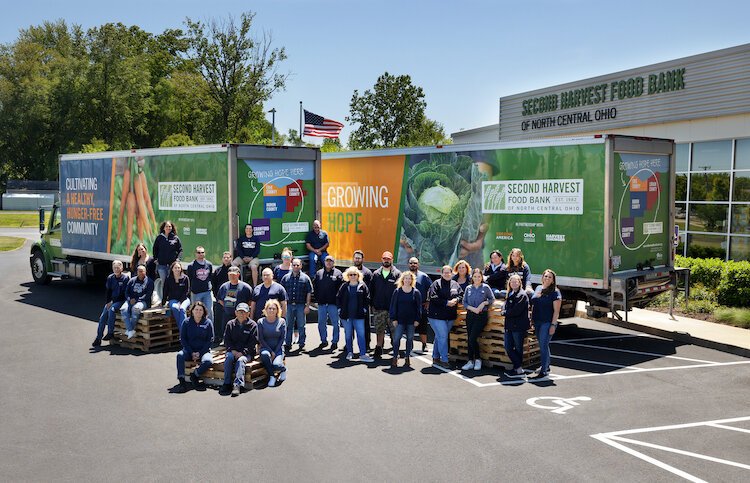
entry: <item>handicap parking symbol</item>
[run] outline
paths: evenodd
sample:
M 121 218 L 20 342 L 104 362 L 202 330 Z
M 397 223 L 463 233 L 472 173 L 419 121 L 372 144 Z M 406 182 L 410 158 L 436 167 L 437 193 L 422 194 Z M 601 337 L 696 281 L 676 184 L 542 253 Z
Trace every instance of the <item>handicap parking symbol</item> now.
M 582 396 L 570 398 L 564 398 L 552 396 L 545 396 L 541 397 L 536 397 L 527 399 L 526 403 L 533 407 L 549 410 L 553 413 L 560 414 L 565 414 L 568 410 L 580 405 L 579 401 L 590 401 L 591 397 Z

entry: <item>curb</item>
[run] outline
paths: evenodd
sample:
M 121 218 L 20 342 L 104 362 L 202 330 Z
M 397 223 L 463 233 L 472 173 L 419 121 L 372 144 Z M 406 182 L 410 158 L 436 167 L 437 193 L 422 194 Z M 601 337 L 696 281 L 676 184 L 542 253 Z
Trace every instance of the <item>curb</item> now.
M 633 322 L 627 322 L 610 317 L 602 318 L 594 318 L 588 317 L 585 311 L 576 310 L 576 317 L 607 323 L 615 326 L 633 330 L 661 337 L 685 344 L 689 344 L 712 349 L 744 357 L 750 358 L 750 349 L 707 339 L 695 337 L 686 332 L 669 331 Z

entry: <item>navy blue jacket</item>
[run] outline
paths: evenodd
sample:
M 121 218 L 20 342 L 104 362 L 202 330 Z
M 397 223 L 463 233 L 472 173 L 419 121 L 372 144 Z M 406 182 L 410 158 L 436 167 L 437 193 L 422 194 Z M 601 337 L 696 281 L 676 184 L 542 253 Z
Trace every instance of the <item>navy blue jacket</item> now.
M 363 282 L 359 282 L 357 289 L 357 308 L 355 314 L 349 314 L 348 302 L 349 300 L 349 283 L 342 284 L 337 295 L 337 305 L 339 308 L 340 319 L 362 319 L 366 318 L 368 307 L 370 303 L 370 296 L 368 287 Z
M 391 300 L 391 304 L 389 314 L 391 320 L 396 321 L 402 325 L 412 325 L 416 322 L 421 322 L 422 316 L 422 297 L 420 291 L 413 287 L 410 293 L 404 292 L 401 288 L 397 288 L 394 292 Z
M 211 278 L 212 291 L 215 299 L 219 301 L 219 290 L 223 284 L 229 281 L 228 274 L 228 269 L 231 268 L 231 265 L 227 266 L 222 263 L 214 272 Z
M 210 351 L 211 344 L 214 337 L 214 330 L 212 321 L 204 317 L 200 324 L 196 324 L 195 320 L 191 316 L 183 322 L 180 332 L 180 340 L 186 360 L 190 358 L 190 354 L 194 352 L 199 352 L 201 356 Z
M 223 341 L 224 345 L 228 351 L 232 350 L 241 352 L 251 360 L 256 356 L 256 347 L 258 343 L 258 328 L 256 322 L 251 319 L 247 319 L 243 325 L 236 318 L 231 320 L 227 323 L 223 337 Z
M 236 240 L 234 253 L 236 257 L 246 257 L 257 258 L 260 252 L 261 245 L 258 237 L 254 235 L 248 238 L 247 236 L 243 234 Z
M 392 265 L 387 278 L 382 275 L 383 268 L 381 265 L 373 274 L 370 286 L 371 304 L 375 310 L 389 310 L 392 296 L 395 289 L 396 282 L 402 273 Z
M 175 233 L 171 231 L 168 238 L 164 233 L 160 233 L 154 241 L 153 250 L 153 256 L 159 265 L 170 265 L 182 256 L 182 246 L 179 237 L 174 234 Z
M 126 300 L 125 291 L 130 278 L 122 272 L 118 278 L 114 273 L 113 273 L 108 276 L 105 284 L 106 292 L 106 302 L 122 302 Z
M 522 266 L 511 267 L 510 264 L 506 265 L 506 270 L 509 278 L 511 274 L 518 273 L 522 278 L 522 283 L 521 288 L 525 289 L 530 283 L 530 269 L 529 265 L 524 261 Z
M 522 286 L 519 291 L 514 293 L 512 292 L 508 293 L 504 308 L 505 322 L 504 326 L 505 330 L 516 331 L 525 331 L 530 328 L 529 311 L 529 299 L 525 290 Z
M 175 281 L 173 274 L 169 274 L 164 284 L 163 291 L 163 301 L 166 302 L 170 300 L 176 300 L 181 302 L 189 298 L 190 289 L 190 281 L 187 275 L 186 276 L 183 272 L 177 281 Z
M 141 302 L 145 303 L 146 307 L 150 307 L 152 292 L 153 294 L 154 285 L 153 281 L 148 277 L 144 277 L 143 281 L 139 280 L 137 276 L 130 278 L 125 290 L 127 300 L 136 299 L 136 303 Z
M 313 285 L 315 297 L 318 304 L 336 304 L 336 298 L 340 287 L 343 282 L 343 274 L 339 269 L 333 268 L 330 272 L 323 269 L 318 270 L 313 281 Z
M 463 294 L 460 285 L 454 280 L 446 280 L 441 277 L 432 284 L 428 293 L 429 302 L 428 311 L 428 317 L 441 320 L 455 320 L 457 316 L 457 304 L 451 307 L 446 304 L 452 299 L 458 298 L 460 303 Z
M 503 262 L 499 267 L 493 269 L 491 264 L 488 263 L 484 270 L 485 281 L 491 288 L 499 290 L 506 290 L 507 280 L 508 276 L 506 266 Z

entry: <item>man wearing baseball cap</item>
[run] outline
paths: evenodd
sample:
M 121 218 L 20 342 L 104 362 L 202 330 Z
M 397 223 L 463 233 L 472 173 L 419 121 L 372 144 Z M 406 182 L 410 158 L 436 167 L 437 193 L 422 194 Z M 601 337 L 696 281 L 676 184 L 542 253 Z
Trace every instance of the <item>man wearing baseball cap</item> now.
M 382 255 L 382 265 L 373 274 L 370 290 L 371 294 L 371 302 L 373 310 L 373 322 L 377 339 L 377 344 L 374 356 L 376 360 L 380 358 L 383 352 L 383 348 L 386 329 L 389 324 L 389 313 L 392 295 L 396 287 L 396 282 L 402 273 L 397 268 L 392 265 L 393 261 L 393 254 L 386 250 Z
M 253 360 L 257 354 L 258 336 L 258 330 L 256 322 L 249 318 L 250 308 L 247 303 L 242 302 L 236 305 L 235 318 L 227 323 L 223 338 L 226 349 L 226 356 L 224 366 L 224 379 L 221 393 L 226 396 L 231 391 L 232 397 L 238 396 L 245 384 L 245 367 L 246 363 Z M 233 388 L 231 379 L 234 374 Z

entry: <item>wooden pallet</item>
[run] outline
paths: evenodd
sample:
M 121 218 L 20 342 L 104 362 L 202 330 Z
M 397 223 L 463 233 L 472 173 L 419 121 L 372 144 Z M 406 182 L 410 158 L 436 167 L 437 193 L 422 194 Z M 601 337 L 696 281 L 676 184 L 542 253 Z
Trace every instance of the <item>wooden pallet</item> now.
M 168 309 L 159 307 L 144 310 L 135 325 L 135 336 L 129 340 L 125 334 L 125 322 L 118 313 L 115 323 L 114 343 L 124 348 L 146 352 L 159 351 L 180 348 L 179 332 L 174 319 Z
M 212 386 L 222 386 L 224 379 L 224 364 L 226 357 L 226 349 L 222 347 L 211 350 L 212 358 L 212 366 L 200 377 L 205 383 Z M 245 388 L 249 389 L 266 383 L 268 379 L 268 375 L 258 356 L 247 364 L 245 370 Z M 197 368 L 199 364 L 193 361 L 186 361 L 186 375 L 189 376 Z

